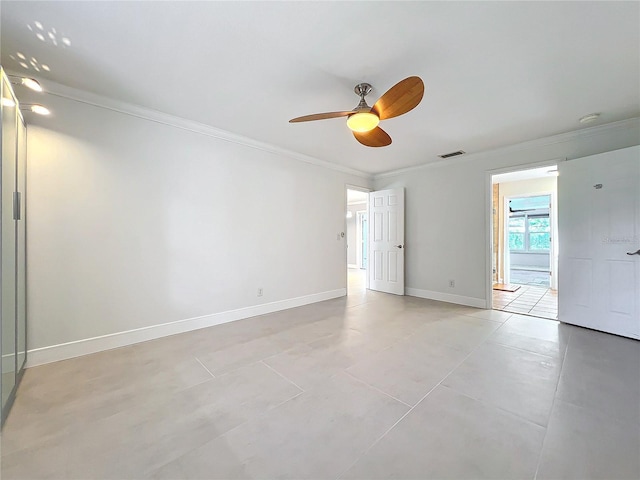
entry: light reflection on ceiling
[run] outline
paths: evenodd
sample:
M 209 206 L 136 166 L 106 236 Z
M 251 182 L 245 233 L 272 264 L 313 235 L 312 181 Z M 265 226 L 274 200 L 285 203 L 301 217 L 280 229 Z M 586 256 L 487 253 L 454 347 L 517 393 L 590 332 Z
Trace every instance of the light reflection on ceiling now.
M 71 45 L 71 41 L 68 37 L 57 32 L 56 28 L 52 27 L 48 29 L 39 21 L 34 21 L 33 24 L 27 24 L 27 27 L 40 41 L 52 44 L 54 46 L 58 46 L 59 42 L 63 48 L 70 47 Z
M 23 68 L 27 70 L 33 70 L 37 72 L 43 71 L 50 72 L 51 68 L 46 64 L 42 64 L 34 57 L 27 58 L 22 52 L 17 52 L 8 56 L 15 61 Z

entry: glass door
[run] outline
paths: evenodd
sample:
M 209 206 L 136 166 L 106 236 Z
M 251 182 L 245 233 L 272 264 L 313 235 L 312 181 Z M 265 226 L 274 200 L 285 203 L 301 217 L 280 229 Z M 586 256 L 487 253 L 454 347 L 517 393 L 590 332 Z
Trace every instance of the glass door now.
M 7 77 L 2 75 L 2 103 L 1 107 L 2 129 L 1 202 L 1 276 L 1 333 L 2 353 L 1 357 L 2 377 L 2 408 L 4 412 L 16 381 L 16 290 L 15 285 L 16 271 L 16 225 L 14 219 L 14 193 L 16 189 L 17 116 L 17 103 L 10 86 Z
M 16 296 L 17 300 L 16 313 L 17 320 L 16 324 L 17 334 L 17 370 L 19 374 L 25 366 L 26 358 L 26 237 L 26 166 L 27 160 L 26 127 L 21 116 L 18 116 L 18 141 L 17 164 L 17 190 L 19 197 L 19 207 L 17 210 L 17 247 L 16 284 Z

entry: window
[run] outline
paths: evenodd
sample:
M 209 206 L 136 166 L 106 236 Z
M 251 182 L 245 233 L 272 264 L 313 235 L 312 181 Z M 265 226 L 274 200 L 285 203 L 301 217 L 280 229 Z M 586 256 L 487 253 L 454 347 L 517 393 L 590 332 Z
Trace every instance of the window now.
M 511 216 L 509 219 L 509 250 L 525 250 L 525 246 L 526 244 L 525 240 L 526 228 L 525 224 L 526 216 Z
M 525 252 L 549 252 L 551 243 L 549 213 L 523 213 L 525 212 L 510 213 L 508 228 L 509 250 Z

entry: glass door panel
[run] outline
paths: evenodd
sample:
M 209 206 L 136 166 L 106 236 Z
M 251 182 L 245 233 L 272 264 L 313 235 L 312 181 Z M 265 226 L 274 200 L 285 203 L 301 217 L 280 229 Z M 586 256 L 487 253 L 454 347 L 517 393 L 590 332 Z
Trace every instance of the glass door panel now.
M 27 158 L 26 131 L 26 127 L 21 118 L 18 118 L 18 141 L 17 190 L 20 195 L 20 206 L 19 219 L 17 223 L 17 243 L 18 247 L 16 272 L 17 272 L 17 347 L 17 365 L 18 373 L 23 368 L 26 358 L 26 248 L 26 164 Z
M 2 78 L 2 147 L 1 184 L 2 206 L 0 214 L 1 218 L 1 276 L 2 280 L 1 299 L 1 317 L 2 351 L 1 361 L 2 373 L 2 408 L 4 409 L 16 381 L 16 358 L 15 354 L 16 338 L 15 319 L 16 305 L 15 275 L 16 259 L 16 231 L 13 208 L 13 198 L 16 185 L 16 174 L 17 121 L 16 102 L 6 77 Z

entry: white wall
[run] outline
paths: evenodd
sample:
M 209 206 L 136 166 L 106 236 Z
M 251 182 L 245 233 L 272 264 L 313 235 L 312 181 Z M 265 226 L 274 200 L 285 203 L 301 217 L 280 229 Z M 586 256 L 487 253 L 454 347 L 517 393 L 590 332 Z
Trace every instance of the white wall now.
M 370 186 L 367 179 L 197 133 L 51 95 L 46 102 L 55 114 L 30 125 L 28 143 L 28 333 L 32 364 L 81 353 L 82 348 L 56 352 L 46 347 L 299 297 L 311 300 L 344 294 L 346 273 L 344 239 L 336 240 L 345 225 L 345 184 Z M 257 288 L 264 288 L 264 297 L 257 297 Z M 98 342 L 92 349 L 102 349 L 107 344 Z
M 640 122 L 636 119 L 617 124 L 553 137 L 493 151 L 441 162 L 433 166 L 413 169 L 377 176 L 374 183 L 376 189 L 406 187 L 405 285 L 410 294 L 480 306 L 486 304 L 489 278 L 488 274 L 487 253 L 490 247 L 488 230 L 490 195 L 486 172 L 509 167 L 548 161 L 565 157 L 571 159 L 640 144 Z M 455 289 L 447 286 L 450 279 L 455 280 Z

